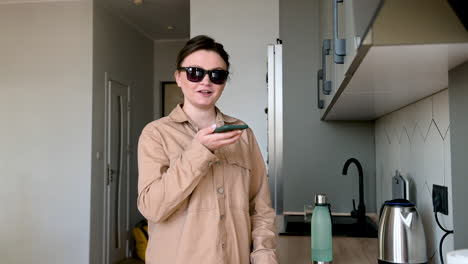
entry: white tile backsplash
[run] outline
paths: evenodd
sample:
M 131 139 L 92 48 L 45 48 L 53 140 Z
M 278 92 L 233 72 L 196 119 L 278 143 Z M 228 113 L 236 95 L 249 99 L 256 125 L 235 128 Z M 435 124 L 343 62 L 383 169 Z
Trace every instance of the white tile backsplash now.
M 433 117 L 434 121 L 438 128 L 443 138 L 445 138 L 448 130 L 449 128 L 449 114 L 448 99 L 449 101 L 448 94 L 448 89 L 446 89 L 439 93 L 434 95 L 433 98 Z
M 444 141 L 438 131 L 433 122 L 429 130 L 423 149 L 421 154 L 424 155 L 425 166 L 424 167 L 424 176 L 428 185 L 432 189 L 432 184 L 444 185 L 444 146 Z
M 414 104 L 414 111 L 409 112 L 408 115 L 412 120 L 412 122 L 416 123 L 416 127 L 420 129 L 414 133 L 418 132 L 422 135 L 424 139 L 426 139 L 429 128 L 432 122 L 433 114 L 432 97 L 428 97 Z M 448 104 L 447 107 L 448 109 Z
M 399 161 L 399 171 L 405 174 L 409 174 L 410 171 L 412 166 L 411 165 L 411 145 L 409 137 L 406 132 L 406 128 L 402 130 L 402 135 L 398 143 L 399 147 L 399 155 L 398 153 Z
M 449 196 L 449 216 L 439 214 L 439 220 L 446 229 L 453 229 L 451 182 L 450 141 L 450 130 L 448 88 L 438 93 L 376 120 L 376 173 L 377 205 L 380 206 L 384 201 L 392 198 L 391 180 L 397 170 L 404 172 L 412 183 L 412 197 L 422 217 L 426 235 L 430 263 L 440 263 L 438 249 L 439 242 L 444 232 L 437 226 L 434 216 L 432 204 L 432 184 L 448 186 Z M 453 249 L 453 236 L 449 235 L 445 240 L 443 250 L 444 254 Z

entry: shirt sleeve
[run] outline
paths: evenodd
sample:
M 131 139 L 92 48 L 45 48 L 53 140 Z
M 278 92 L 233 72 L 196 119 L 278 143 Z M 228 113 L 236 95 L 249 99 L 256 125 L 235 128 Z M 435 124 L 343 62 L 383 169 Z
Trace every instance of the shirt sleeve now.
M 250 214 L 252 229 L 252 236 L 253 250 L 251 254 L 251 264 L 279 264 L 277 253 L 277 231 L 275 223 L 276 214 L 271 205 L 270 193 L 266 171 L 265 163 L 263 159 L 254 135 L 250 130 L 249 133 L 249 142 L 252 165 L 252 174 L 250 190 L 251 195 L 250 200 Z
M 137 205 L 139 210 L 145 218 L 155 223 L 164 221 L 172 215 L 179 207 L 186 198 L 191 194 L 202 178 L 207 173 L 210 168 L 210 164 L 218 159 L 215 155 L 195 139 L 185 149 L 177 159 L 171 163 L 164 149 L 162 142 L 162 136 L 155 128 L 148 125 L 142 132 L 139 140 L 138 149 L 138 167 L 139 171 L 138 186 L 138 198 Z

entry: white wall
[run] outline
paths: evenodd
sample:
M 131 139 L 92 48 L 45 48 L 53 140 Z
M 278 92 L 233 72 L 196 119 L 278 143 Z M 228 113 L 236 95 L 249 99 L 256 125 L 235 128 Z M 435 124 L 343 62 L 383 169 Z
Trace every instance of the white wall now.
M 413 200 L 416 204 L 419 212 L 422 217 L 426 235 L 429 256 L 433 256 L 437 250 L 433 263 L 439 263 L 438 245 L 443 233 L 437 225 L 434 216 L 432 204 L 432 184 L 448 186 L 449 206 L 449 216 L 439 214 L 439 218 L 443 227 L 449 230 L 453 229 L 452 183 L 451 162 L 449 104 L 448 89 L 383 117 L 376 121 L 375 137 L 376 137 L 377 203 L 379 207 L 384 201 L 392 199 L 391 180 L 397 169 L 407 174 L 408 178 L 413 182 Z M 453 249 L 453 235 L 449 235 L 445 240 L 443 250 L 444 254 Z
M 136 147 L 142 128 L 153 119 L 153 41 L 142 34 L 134 28 L 103 8 L 95 1 L 94 9 L 93 38 L 93 136 L 92 152 L 93 156 L 92 164 L 91 223 L 91 248 L 89 264 L 102 264 L 102 253 L 104 198 L 104 161 L 95 158 L 97 152 L 104 153 L 104 121 L 105 113 L 104 109 L 105 101 L 104 95 L 105 71 L 115 80 L 131 85 L 131 116 L 130 143 L 132 147 L 132 152 L 130 160 L 130 229 L 143 218 L 139 213 L 136 206 L 137 196 L 137 181 L 138 177 Z
M 224 113 L 242 119 L 252 128 L 256 136 L 264 158 L 266 158 L 267 136 L 267 117 L 264 110 L 267 106 L 267 88 L 266 84 L 267 58 L 267 44 L 274 44 L 279 36 L 279 0 L 262 0 L 252 1 L 246 0 L 228 1 L 206 0 L 191 0 L 190 21 L 191 29 L 190 33 L 191 37 L 201 34 L 205 34 L 212 37 L 223 45 L 230 56 L 231 70 L 232 74 L 218 105 Z
M 82 264 L 88 262 L 89 248 L 91 129 L 92 70 L 92 5 L 90 1 L 75 1 L 75 2 L 24 4 L 0 4 L 0 120 L 2 124 L 0 131 L 0 262 L 20 264 L 43 263 L 71 263 Z
M 174 76 L 174 72 L 176 67 L 176 58 L 179 51 L 184 46 L 188 39 L 184 40 L 182 39 L 180 40 L 158 40 L 154 42 L 154 104 L 153 108 L 154 112 L 154 119 L 159 119 L 162 115 L 162 108 L 161 101 L 162 103 L 161 93 L 161 82 L 175 82 Z

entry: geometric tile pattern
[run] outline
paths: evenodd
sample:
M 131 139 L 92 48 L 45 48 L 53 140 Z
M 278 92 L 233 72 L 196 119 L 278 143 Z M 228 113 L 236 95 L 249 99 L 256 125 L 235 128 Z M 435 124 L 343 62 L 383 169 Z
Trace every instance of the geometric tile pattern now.
M 440 239 L 444 233 L 438 227 L 435 220 L 432 205 L 432 184 L 448 186 L 449 206 L 449 216 L 438 214 L 441 224 L 448 229 L 453 229 L 452 202 L 451 158 L 450 153 L 450 127 L 448 93 L 448 88 L 440 92 L 378 119 L 375 124 L 376 166 L 376 193 L 377 205 L 380 206 L 383 202 L 392 198 L 391 180 L 397 170 L 405 174 L 411 182 L 411 199 L 416 205 L 423 221 L 426 237 L 430 263 L 440 263 L 439 259 L 438 246 Z M 443 250 L 444 254 L 453 249 L 453 236 L 449 235 L 445 240 Z

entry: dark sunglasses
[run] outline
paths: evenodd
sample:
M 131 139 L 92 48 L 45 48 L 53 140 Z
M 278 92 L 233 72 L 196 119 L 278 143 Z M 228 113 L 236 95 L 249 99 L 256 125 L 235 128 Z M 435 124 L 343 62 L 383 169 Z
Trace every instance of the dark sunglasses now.
M 208 74 L 210 81 L 215 84 L 224 84 L 226 81 L 229 74 L 229 72 L 225 70 L 216 69 L 214 70 L 206 70 L 201 68 L 195 67 L 179 67 L 178 70 L 181 71 L 185 71 L 187 76 L 187 79 L 192 82 L 201 82 L 206 74 Z

